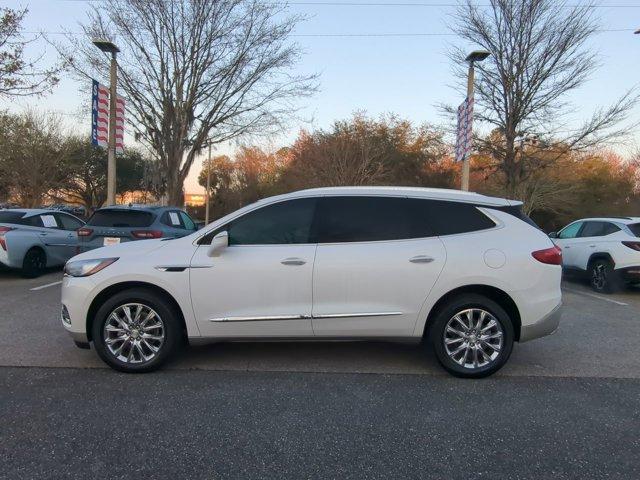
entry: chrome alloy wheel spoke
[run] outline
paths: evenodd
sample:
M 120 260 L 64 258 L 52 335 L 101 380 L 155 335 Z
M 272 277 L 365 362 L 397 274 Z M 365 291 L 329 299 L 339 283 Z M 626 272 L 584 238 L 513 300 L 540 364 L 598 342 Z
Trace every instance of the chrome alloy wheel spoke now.
M 502 350 L 504 333 L 501 325 L 491 313 L 480 308 L 469 308 L 456 313 L 448 322 L 444 330 L 443 342 L 447 355 L 455 362 L 464 368 L 473 369 L 484 367 L 495 361 Z
M 110 354 L 123 363 L 137 364 L 148 362 L 155 358 L 164 343 L 166 334 L 163 321 L 155 311 L 146 305 L 138 303 L 129 303 L 117 307 L 108 317 L 103 329 L 103 340 Z

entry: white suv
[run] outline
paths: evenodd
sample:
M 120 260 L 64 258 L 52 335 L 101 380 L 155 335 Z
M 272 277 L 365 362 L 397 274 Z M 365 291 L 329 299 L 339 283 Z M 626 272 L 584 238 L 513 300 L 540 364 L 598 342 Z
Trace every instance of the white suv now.
M 155 369 L 174 354 L 181 342 L 315 339 L 319 340 L 380 339 L 420 342 L 426 336 L 442 365 L 454 375 L 469 377 L 489 376 L 507 362 L 514 341 L 525 341 L 553 333 L 559 324 L 561 299 L 561 251 L 521 213 L 519 202 L 451 190 L 379 187 L 343 188 L 307 190 L 265 199 L 230 214 L 188 237 L 172 240 L 147 240 L 97 249 L 75 257 L 66 264 L 62 292 L 62 322 L 79 346 L 87 347 L 91 341 L 100 357 L 110 366 L 121 371 L 140 372 Z
M 612 293 L 619 289 L 625 283 L 640 282 L 640 217 L 612 217 L 608 218 L 588 218 L 575 221 L 567 226 L 557 233 L 553 232 L 550 235 L 563 252 L 563 268 L 569 271 L 576 271 L 589 277 L 592 288 L 597 291 L 602 292 Z

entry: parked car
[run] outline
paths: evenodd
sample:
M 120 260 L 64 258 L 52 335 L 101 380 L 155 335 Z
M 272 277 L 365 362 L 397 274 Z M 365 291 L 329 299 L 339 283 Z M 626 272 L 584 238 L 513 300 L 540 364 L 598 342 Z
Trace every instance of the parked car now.
M 618 290 L 626 283 L 633 283 L 640 282 L 640 217 L 610 217 L 606 218 L 587 218 L 574 221 L 558 232 L 553 232 L 549 235 L 553 240 L 563 251 L 563 267 L 566 271 L 578 273 L 589 278 L 591 287 L 598 292 L 612 293 Z
M 172 356 L 185 337 L 191 342 L 279 339 L 287 340 L 306 339 L 325 340 L 382 339 L 420 342 L 425 337 L 446 370 L 461 377 L 484 377 L 498 370 L 509 358 L 514 340 L 523 342 L 552 333 L 559 325 L 561 300 L 561 252 L 520 210 L 521 203 L 472 193 L 437 189 L 376 187 L 350 188 L 311 189 L 262 200 L 217 220 L 200 231 L 175 241 L 149 240 L 82 253 L 66 264 L 62 290 L 62 323 L 81 348 L 92 342 L 99 356 L 114 369 L 130 372 L 152 371 Z
M 86 210 L 83 206 L 60 204 L 53 204 L 42 208 L 45 208 L 51 210 L 63 211 L 64 212 L 69 213 L 77 217 L 86 217 Z
M 82 252 L 105 246 L 109 246 L 136 240 L 166 238 L 179 238 L 190 234 L 197 230 L 196 225 L 186 212 L 174 207 L 166 207 L 135 205 L 106 207 L 96 210 L 88 220 L 85 226 L 78 231 L 80 250 Z
M 0 264 L 7 267 L 21 270 L 23 275 L 27 277 L 36 277 L 47 267 L 60 266 L 77 253 L 77 235 L 76 231 L 84 225 L 83 221 L 67 213 L 38 209 L 9 209 L 0 211 Z

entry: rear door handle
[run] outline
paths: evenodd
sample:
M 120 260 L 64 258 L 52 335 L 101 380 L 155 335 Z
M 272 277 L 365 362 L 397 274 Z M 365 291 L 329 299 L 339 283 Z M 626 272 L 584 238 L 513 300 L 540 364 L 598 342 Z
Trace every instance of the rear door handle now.
M 411 258 L 408 260 L 412 263 L 430 263 L 434 261 L 434 258 L 426 255 L 419 255 Z
M 294 257 L 290 257 L 290 258 L 283 259 L 280 263 L 284 265 L 295 266 L 300 266 L 306 264 L 306 261 L 300 258 Z
M 594 248 L 597 246 L 594 244 L 591 245 L 589 245 L 589 247 Z

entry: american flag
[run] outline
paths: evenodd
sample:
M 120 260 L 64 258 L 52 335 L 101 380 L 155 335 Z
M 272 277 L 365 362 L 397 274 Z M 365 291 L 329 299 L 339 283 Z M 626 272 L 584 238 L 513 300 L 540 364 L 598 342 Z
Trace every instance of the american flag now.
M 455 156 L 456 161 L 463 161 L 470 155 L 472 146 L 472 134 L 473 112 L 473 106 L 474 102 L 473 97 L 467 97 L 463 103 L 458 107 L 457 114 L 457 134 Z
M 108 148 L 110 108 L 109 104 L 110 98 L 109 88 L 93 80 L 92 93 L 92 143 L 103 148 Z M 116 153 L 121 154 L 124 150 L 125 99 L 117 95 L 116 108 L 115 127 Z
M 109 89 L 93 79 L 92 92 L 92 144 L 106 148 L 108 144 L 109 110 Z

